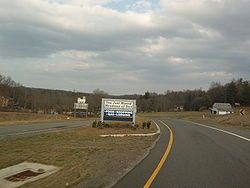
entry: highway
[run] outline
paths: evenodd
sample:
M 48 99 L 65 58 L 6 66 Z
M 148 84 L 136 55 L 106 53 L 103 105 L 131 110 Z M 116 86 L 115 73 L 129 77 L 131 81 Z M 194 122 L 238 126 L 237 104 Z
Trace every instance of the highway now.
M 82 119 L 84 120 L 73 120 L 58 122 L 54 122 L 38 123 L 26 125 L 15 125 L 1 126 L 0 129 L 0 138 L 9 137 L 28 136 L 35 134 L 41 134 L 39 133 L 49 132 L 60 131 L 60 130 L 76 128 L 78 127 L 92 125 L 90 124 L 94 121 L 92 120 L 88 120 Z
M 162 121 L 156 120 L 161 129 L 161 134 L 156 146 L 152 149 L 147 157 L 117 183 L 112 187 L 116 188 L 141 187 L 147 188 L 149 187 L 160 188 L 199 188 L 203 187 L 212 188 L 218 187 L 223 188 L 250 188 L 250 129 L 243 130 L 235 128 L 213 127 L 179 120 L 167 119 L 162 119 Z

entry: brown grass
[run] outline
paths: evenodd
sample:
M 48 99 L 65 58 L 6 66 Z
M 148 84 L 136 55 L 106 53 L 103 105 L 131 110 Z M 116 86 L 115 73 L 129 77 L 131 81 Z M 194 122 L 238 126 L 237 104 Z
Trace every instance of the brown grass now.
M 65 121 L 66 119 L 67 121 L 67 116 L 63 115 L 44 114 L 30 113 L 11 112 L 0 112 L 0 126 L 9 125 L 19 125 L 35 123 L 44 122 Z M 77 118 L 69 117 L 72 119 L 76 119 Z
M 139 115 L 143 117 L 156 118 L 173 118 L 182 119 L 199 122 L 213 123 L 218 125 L 229 126 L 238 126 L 243 127 L 250 128 L 250 108 L 244 108 L 246 112 L 244 116 L 239 115 L 239 108 L 237 108 L 236 110 L 235 108 L 235 113 L 229 115 L 225 115 L 221 116 L 222 115 L 216 115 L 212 114 L 208 111 L 202 112 L 172 112 L 152 113 L 145 113 Z
M 54 133 L 49 133 L 23 138 L 16 138 L 2 139 L 0 143 L 0 168 L 4 168 L 24 161 L 35 162 L 57 166 L 61 168 L 61 170 L 55 174 L 38 181 L 26 184 L 21 187 L 33 187 L 40 188 L 49 187 L 53 188 L 66 187 L 66 184 L 71 187 L 80 183 L 80 187 L 106 187 L 116 180 L 128 170 L 131 166 L 135 165 L 136 161 L 142 157 L 152 144 L 157 137 L 133 137 L 115 138 L 111 137 L 107 138 L 102 138 L 98 136 L 101 134 L 105 134 L 110 133 L 114 134 L 122 132 L 140 132 L 141 130 L 134 130 L 126 128 L 112 128 L 100 129 L 88 127 L 73 130 Z M 150 132 L 151 130 L 143 130 Z M 153 126 L 151 129 L 155 129 Z

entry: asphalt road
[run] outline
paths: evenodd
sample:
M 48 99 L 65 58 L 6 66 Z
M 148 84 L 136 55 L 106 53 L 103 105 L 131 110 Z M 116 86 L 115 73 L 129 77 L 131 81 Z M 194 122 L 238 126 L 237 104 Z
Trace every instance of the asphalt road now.
M 34 134 L 38 134 L 46 132 L 60 131 L 60 130 L 76 128 L 78 127 L 91 125 L 91 124 L 93 120 L 86 120 L 82 119 L 84 120 L 77 120 L 71 121 L 73 120 L 58 122 L 53 122 L 47 123 L 49 122 L 43 123 L 38 123 L 26 125 L 21 125 L 1 126 L 0 129 L 0 138 L 8 137 L 13 136 L 11 137 L 24 136 L 29 136 Z
M 155 177 L 151 187 L 164 188 L 168 187 L 171 188 L 199 188 L 203 187 L 212 188 L 250 188 L 250 131 L 246 130 L 244 134 L 244 139 L 218 130 L 188 122 L 177 120 L 162 120 L 169 126 L 173 133 L 173 144 L 168 155 L 166 160 L 158 173 Z M 165 153 L 170 139 L 170 132 L 163 124 L 156 120 L 161 129 L 161 135 L 159 140 L 148 156 L 114 186 L 116 188 L 123 188 L 134 187 L 136 188 L 143 187 L 151 176 Z M 237 134 L 237 135 L 244 130 L 239 130 L 227 128 L 227 130 Z

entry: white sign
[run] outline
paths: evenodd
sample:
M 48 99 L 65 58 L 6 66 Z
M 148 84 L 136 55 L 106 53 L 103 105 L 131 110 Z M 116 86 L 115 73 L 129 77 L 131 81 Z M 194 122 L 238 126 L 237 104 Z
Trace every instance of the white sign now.
M 87 110 L 88 108 L 88 104 L 80 103 L 74 103 L 74 109 L 80 109 Z
M 136 102 L 135 100 L 119 99 L 102 99 L 101 122 L 102 121 L 120 121 L 131 122 L 135 123 L 136 106 Z
M 77 99 L 77 103 L 74 103 L 74 109 L 78 109 L 87 110 L 88 108 L 88 104 L 86 102 L 86 98 L 84 95 L 83 98 L 79 98 Z

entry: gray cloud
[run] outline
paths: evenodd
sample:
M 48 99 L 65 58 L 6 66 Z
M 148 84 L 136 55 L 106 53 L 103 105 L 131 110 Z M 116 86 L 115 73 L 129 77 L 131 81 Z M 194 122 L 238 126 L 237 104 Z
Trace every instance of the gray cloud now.
M 69 0 L 58 3 L 58 1 L 46 1 L 18 0 L 14 2 L 5 0 L 0 2 L 0 66 L 1 74 L 9 75 L 24 84 L 29 86 L 86 91 L 90 92 L 96 88 L 100 88 L 114 94 L 131 93 L 142 93 L 147 90 L 161 92 L 171 89 L 177 90 L 199 88 L 207 89 L 212 81 L 227 82 L 234 78 L 242 77 L 249 80 L 250 64 L 250 23 L 248 19 L 250 15 L 248 8 L 250 4 L 248 0 L 235 1 L 231 0 L 164 0 L 160 1 L 159 7 L 151 10 L 148 1 L 142 11 L 133 8 L 129 11 L 119 12 L 119 8 L 109 8 L 107 3 L 112 1 L 74 1 Z M 144 1 L 138 1 L 137 5 L 141 6 Z

